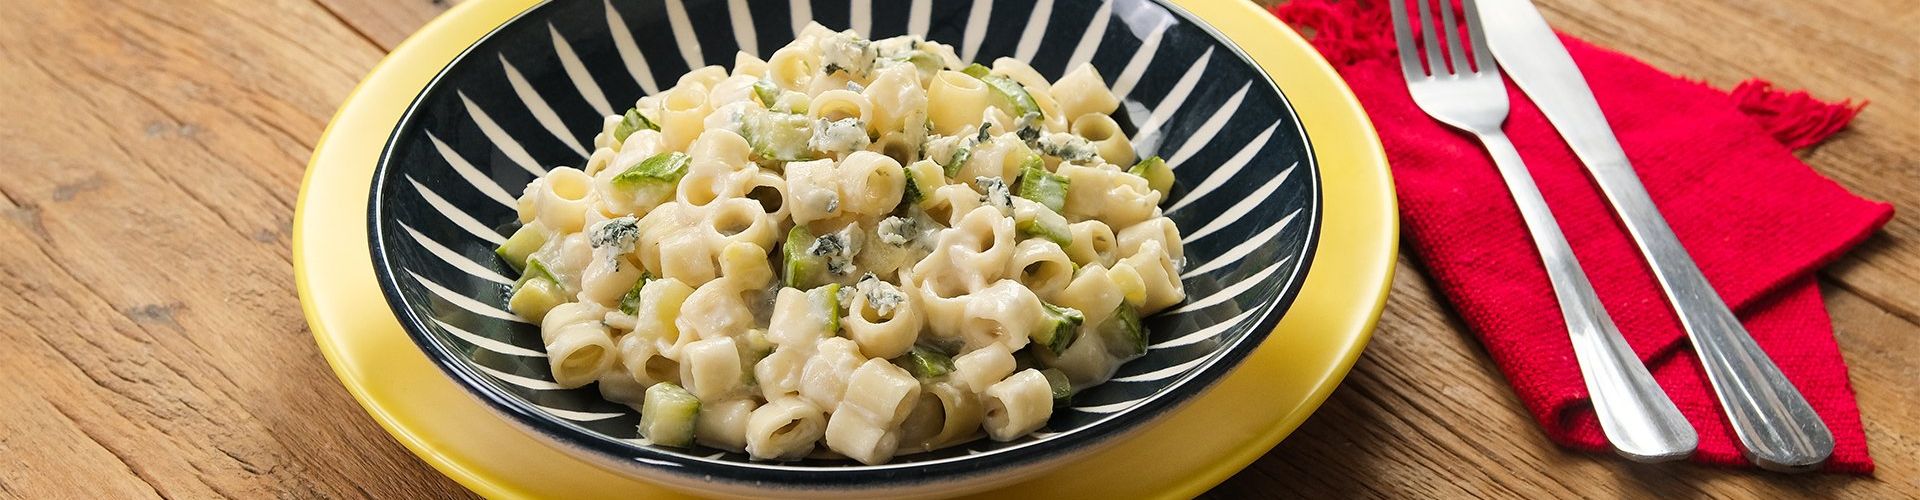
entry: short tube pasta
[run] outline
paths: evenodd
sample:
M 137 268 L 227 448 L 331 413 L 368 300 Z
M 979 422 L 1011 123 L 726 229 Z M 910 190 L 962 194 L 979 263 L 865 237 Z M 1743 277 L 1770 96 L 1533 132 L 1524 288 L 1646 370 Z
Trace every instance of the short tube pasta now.
M 928 113 L 935 132 L 951 135 L 978 124 L 978 120 L 988 104 L 989 91 L 986 85 L 979 80 L 958 71 L 942 71 L 935 76 L 928 89 L 929 105 Z
M 1052 413 L 1052 397 L 1050 387 L 1045 378 L 1038 370 L 1027 369 L 993 385 L 986 390 L 983 396 L 985 410 L 984 425 L 989 437 L 996 441 L 1009 441 L 1033 432 L 1043 426 Z
M 1082 115 L 1071 122 L 1069 130 L 1074 134 L 1080 136 L 1091 143 L 1103 161 L 1116 165 L 1133 165 L 1136 159 L 1131 141 L 1124 134 L 1115 120 L 1107 115 L 1094 113 Z
M 707 402 L 703 399 L 696 421 L 695 430 L 696 442 L 706 446 L 736 452 L 745 451 L 749 434 L 749 427 L 751 416 L 758 407 L 758 403 L 750 398 L 744 398 Z
M 883 281 L 861 282 L 862 289 L 856 289 L 841 324 L 847 336 L 859 346 L 863 354 L 871 358 L 894 358 L 906 353 L 916 341 L 925 322 L 917 303 L 910 295 Z
M 840 206 L 843 210 L 868 217 L 881 216 L 893 210 L 899 203 L 905 188 L 904 179 L 905 171 L 897 161 L 884 155 L 867 151 L 854 152 L 841 162 L 838 169 Z
M 520 226 L 495 252 L 519 276 L 506 297 L 506 309 L 537 326 L 553 384 L 570 389 L 594 384 L 602 397 L 640 411 L 637 433 L 653 445 L 744 452 L 755 460 L 796 461 L 826 450 L 868 465 L 977 439 L 1018 440 L 1044 427 L 1053 414 L 1058 373 L 1077 388 L 1099 383 L 1149 348 L 1141 317 L 1184 302 L 1182 232 L 1158 207 L 1173 183 L 1164 163 L 1135 165 L 1135 145 L 1112 115 L 1121 103 L 1092 65 L 1080 65 L 1053 82 L 1022 60 L 1000 57 L 988 67 L 961 61 L 950 46 L 905 35 L 877 41 L 810 23 L 787 45 L 764 56 L 737 52 L 730 65 L 693 68 L 664 89 L 594 123 L 591 152 L 528 183 L 511 206 Z
M 1090 113 L 1109 114 L 1118 108 L 1119 100 L 1112 93 L 1099 73 L 1089 64 L 1083 64 L 1054 82 L 1052 86 L 1051 92 L 1058 102 L 1061 113 L 1069 121 Z
M 591 210 L 592 178 L 580 170 L 568 167 L 560 167 L 550 171 L 541 183 L 529 184 L 529 189 L 539 189 L 529 193 L 533 200 L 533 210 L 538 220 L 547 227 L 562 232 L 576 232 L 582 230 L 587 212 Z
M 825 412 L 804 398 L 788 396 L 774 399 L 753 411 L 746 426 L 745 449 L 751 455 L 758 458 L 776 460 L 796 460 L 804 457 L 814 449 L 815 443 L 824 436 L 826 425 Z

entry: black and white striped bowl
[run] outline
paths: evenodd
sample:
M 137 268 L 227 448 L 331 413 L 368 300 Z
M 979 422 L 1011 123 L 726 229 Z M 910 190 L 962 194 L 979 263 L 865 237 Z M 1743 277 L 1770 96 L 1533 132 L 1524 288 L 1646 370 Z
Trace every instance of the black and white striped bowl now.
M 603 467 L 685 488 L 726 494 L 958 493 L 1026 478 L 1112 441 L 1171 411 L 1222 377 L 1266 337 L 1296 296 L 1319 237 L 1321 178 L 1303 129 L 1285 96 L 1235 45 L 1186 12 L 1154 0 L 553 0 L 529 9 L 466 50 L 418 96 L 387 145 L 377 171 L 369 211 L 373 255 L 383 292 L 408 332 L 433 361 L 489 407 L 539 437 Z M 1124 103 L 1117 116 L 1141 153 L 1165 156 L 1178 177 L 1165 210 L 1185 234 L 1187 302 L 1144 320 L 1151 331 L 1150 353 L 1123 366 L 1112 381 L 1081 393 L 1038 434 L 1008 443 L 980 441 L 871 466 L 843 460 L 753 461 L 738 453 L 653 447 L 637 441 L 637 412 L 602 399 L 594 388 L 562 390 L 552 382 L 536 328 L 504 310 L 512 272 L 491 253 L 515 224 L 514 199 L 524 185 L 553 166 L 583 164 L 603 116 L 623 111 L 638 97 L 659 91 L 692 67 L 731 63 L 735 50 L 764 55 L 785 44 L 810 20 L 879 38 L 911 33 L 953 45 L 965 60 L 1022 59 L 1050 79 L 1083 62 L 1093 63 Z

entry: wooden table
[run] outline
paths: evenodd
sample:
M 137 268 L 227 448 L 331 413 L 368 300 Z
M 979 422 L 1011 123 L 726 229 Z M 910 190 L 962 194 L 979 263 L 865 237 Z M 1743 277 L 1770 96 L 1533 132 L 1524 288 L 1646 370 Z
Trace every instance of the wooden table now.
M 11 377 L 0 389 L 0 497 L 457 497 L 469 495 L 390 440 L 341 389 L 314 346 L 293 291 L 289 227 L 303 168 L 323 126 L 359 78 L 405 36 L 448 5 L 429 0 L 210 0 L 190 2 L 49 0 L 9 3 L 0 21 L 0 258 L 0 372 Z M 1481 349 L 1437 298 L 1418 268 L 1404 259 L 1372 347 L 1325 407 L 1279 447 L 1214 491 L 1216 496 L 1785 496 L 1910 497 L 1920 492 L 1920 223 L 1906 213 L 1824 274 L 1825 292 L 1880 468 L 1876 477 L 1788 476 L 1685 465 L 1646 466 L 1558 449 L 1534 426 Z M 1662 68 L 1726 86 L 1756 74 L 1824 96 L 1866 98 L 1873 103 L 1848 132 L 1802 154 L 1813 167 L 1869 197 L 1920 208 L 1920 57 L 1920 14 L 1905 0 L 1855 0 L 1835 3 L 1762 0 L 1542 0 L 1555 26 L 1643 58 Z

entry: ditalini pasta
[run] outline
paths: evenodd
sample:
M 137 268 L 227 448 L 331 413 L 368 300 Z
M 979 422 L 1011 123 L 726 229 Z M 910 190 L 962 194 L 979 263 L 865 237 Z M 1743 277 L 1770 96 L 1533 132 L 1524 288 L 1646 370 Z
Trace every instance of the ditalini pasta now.
M 670 88 L 603 122 L 592 153 L 581 168 L 558 167 L 528 185 L 517 203 L 520 227 L 496 252 L 521 274 L 508 299 L 509 310 L 539 325 L 554 380 L 564 388 L 596 384 L 604 397 L 639 409 L 641 436 L 656 445 L 733 450 L 764 460 L 795 460 L 828 452 L 869 464 L 976 439 L 1015 440 L 1041 429 L 1077 388 L 1103 383 L 1121 363 L 1145 353 L 1147 337 L 1139 318 L 1183 302 L 1181 232 L 1158 208 L 1173 180 L 1157 156 L 1140 160 L 1113 113 L 1119 104 L 1093 67 L 1082 65 L 1052 83 L 1022 62 L 1001 58 L 989 66 L 961 64 L 950 47 L 907 36 L 873 41 L 814 25 L 765 61 L 740 53 L 731 72 L 715 65 L 691 71 Z

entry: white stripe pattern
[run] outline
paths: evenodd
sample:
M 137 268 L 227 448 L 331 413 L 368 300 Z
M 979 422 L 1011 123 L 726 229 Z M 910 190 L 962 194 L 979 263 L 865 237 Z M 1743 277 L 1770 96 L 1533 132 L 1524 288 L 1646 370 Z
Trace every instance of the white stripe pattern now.
M 1112 6 L 1110 2 L 1104 0 L 1094 14 L 1088 26 L 1064 70 L 1069 72 L 1091 60 L 1101 44 L 1110 19 Z
M 930 20 L 930 0 L 913 0 L 910 8 L 908 30 L 909 34 L 925 38 L 929 28 Z
M 1183 241 L 1190 243 L 1211 234 L 1240 220 L 1259 205 L 1268 201 L 1270 196 L 1289 176 L 1277 176 L 1243 199 L 1219 214 L 1206 225 L 1182 237 Z
M 1133 142 L 1137 144 L 1154 145 L 1158 144 L 1160 129 L 1166 121 L 1176 114 L 1190 96 L 1195 86 L 1204 73 L 1211 59 L 1213 48 L 1209 47 L 1202 56 L 1175 84 L 1151 113 L 1147 121 L 1140 126 Z
M 408 181 L 426 202 L 445 218 L 466 231 L 496 246 L 503 243 L 505 238 L 462 210 L 445 200 L 410 176 L 405 176 Z
M 534 405 L 542 410 L 564 419 L 583 422 L 599 421 L 622 416 L 622 413 L 587 412 L 559 409 L 540 405 Z
M 746 0 L 729 0 L 728 8 L 731 19 L 733 32 L 740 50 L 754 57 L 759 57 L 757 37 Z
M 675 39 L 675 44 L 690 69 L 697 69 L 705 66 L 703 51 L 695 35 L 683 0 L 669 0 L 665 2 L 668 20 Z
M 1235 262 L 1257 249 L 1271 242 L 1301 211 L 1297 208 L 1295 211 L 1261 232 L 1210 260 L 1204 265 L 1182 274 L 1180 278 L 1185 279 L 1205 273 Z
M 606 4 L 606 16 L 614 43 L 626 69 L 646 94 L 654 94 L 659 92 L 659 88 L 654 80 L 646 60 L 639 50 L 631 32 L 609 0 Z
M 810 0 L 790 0 L 790 9 L 792 21 L 793 32 L 796 38 L 813 19 L 811 9 Z
M 547 172 L 525 150 L 519 143 L 495 122 L 462 91 L 457 93 L 462 100 L 467 112 L 486 137 L 507 157 L 522 168 L 536 176 L 544 176 Z
M 524 348 L 475 334 L 459 328 L 436 318 L 432 320 L 443 329 L 456 337 L 489 351 L 506 355 L 545 358 L 545 353 Z
M 501 371 L 479 363 L 473 363 L 472 365 L 488 375 L 509 384 L 532 390 L 560 390 L 564 388 L 554 382 L 522 376 Z M 541 406 L 543 410 L 548 408 Z
M 1212 142 L 1217 133 L 1223 128 L 1237 112 L 1251 86 L 1250 82 L 1245 84 L 1222 105 L 1214 109 L 1210 117 L 1187 138 L 1180 149 L 1173 154 L 1167 161 L 1169 169 L 1174 169 L 1198 152 L 1203 147 Z
M 1111 379 L 1110 382 L 1119 382 L 1123 383 L 1153 381 L 1158 381 L 1171 376 L 1186 372 L 1203 362 L 1207 361 L 1208 357 L 1200 357 L 1180 364 L 1136 375 Z
M 1170 214 L 1200 199 L 1229 180 L 1254 158 L 1265 145 L 1267 140 L 1277 128 L 1278 121 L 1264 131 L 1253 141 L 1245 145 L 1242 150 L 1214 170 L 1198 185 L 1164 212 Z M 1298 163 L 1297 161 L 1280 175 L 1288 175 Z M 1178 166 L 1173 164 L 1170 169 Z
M 972 4 L 966 26 L 964 31 L 962 61 L 974 61 L 989 24 L 993 1 L 983 0 L 977 0 Z
M 479 171 L 431 132 L 426 133 L 440 155 L 456 173 L 472 185 L 483 194 L 509 208 L 517 209 L 516 199 L 497 183 Z
M 1105 414 L 1115 413 L 1137 405 L 1152 396 L 1148 396 L 1126 401 L 1102 405 L 1090 406 L 1077 406 L 1070 408 L 1074 410 L 1088 413 Z
M 1143 41 L 1141 46 L 1125 68 L 1117 77 L 1111 89 L 1117 98 L 1124 101 L 1149 66 L 1159 47 L 1161 38 L 1174 22 L 1168 21 L 1155 26 Z
M 1053 0 L 1039 0 L 1035 5 L 1022 36 L 1014 57 L 1022 61 L 1032 61 L 1044 36 L 1053 12 Z
M 444 262 L 470 275 L 505 285 L 511 285 L 513 281 L 479 264 L 425 236 L 410 226 L 402 223 L 401 227 L 423 248 Z
M 1171 348 L 1194 344 L 1212 338 L 1225 331 L 1237 326 L 1259 309 L 1246 310 L 1229 319 L 1196 331 L 1188 333 L 1176 338 L 1150 345 L 1149 350 Z
M 406 272 L 433 294 L 456 306 L 478 315 L 520 323 L 533 324 L 518 317 L 518 316 L 450 290 L 409 270 Z
M 850 24 L 853 29 L 862 36 L 872 38 L 872 26 L 873 16 L 871 12 L 871 4 L 872 0 L 851 0 L 850 11 Z
M 523 105 L 534 117 L 539 124 L 557 139 L 584 158 L 589 153 L 574 139 L 564 123 L 525 78 L 521 72 L 501 55 L 499 58 L 510 86 Z
M 599 85 L 593 78 L 571 46 L 552 24 L 548 24 L 555 52 L 573 86 L 596 112 L 602 116 L 610 115 L 614 113 Z M 573 139 L 569 136 L 565 138 L 572 144 Z M 582 152 L 582 158 L 587 155 Z
M 1211 295 L 1188 303 L 1179 308 L 1163 313 L 1165 314 L 1177 314 L 1206 308 L 1236 298 L 1242 293 L 1260 284 L 1270 275 L 1291 260 L 1292 256 L 1283 258 L 1259 272 L 1221 290 Z

